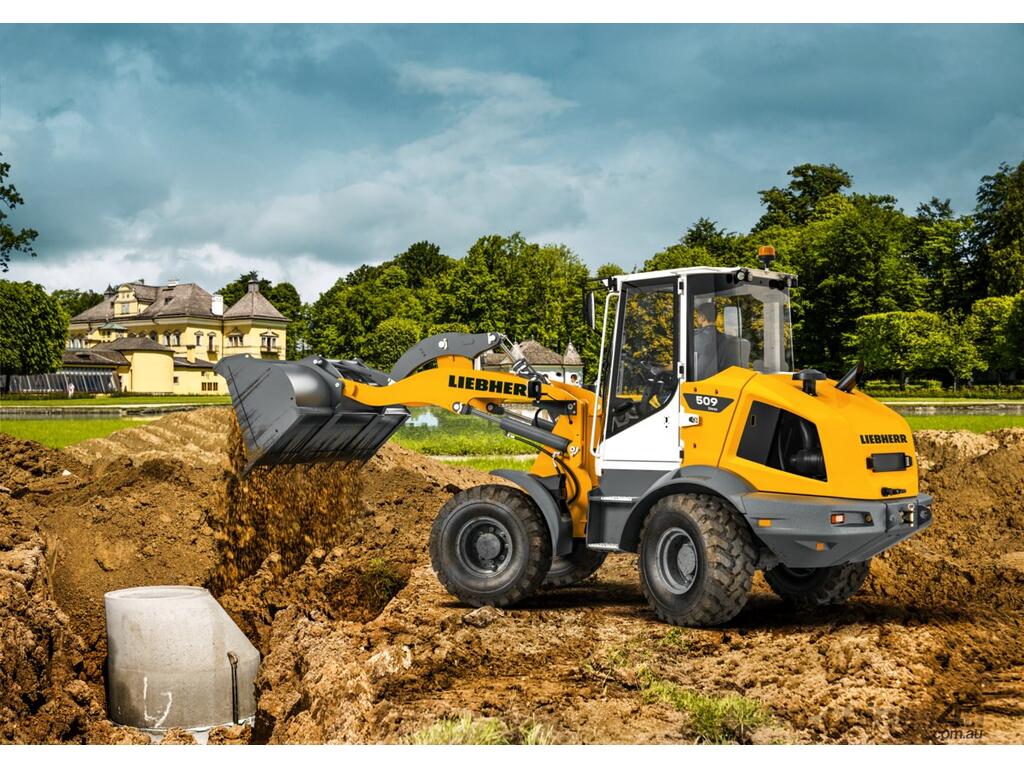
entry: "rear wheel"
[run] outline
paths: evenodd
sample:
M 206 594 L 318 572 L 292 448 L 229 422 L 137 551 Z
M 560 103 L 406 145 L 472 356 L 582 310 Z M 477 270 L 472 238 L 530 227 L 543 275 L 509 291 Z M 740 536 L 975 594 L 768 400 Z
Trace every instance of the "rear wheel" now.
M 574 539 L 572 551 L 568 554 L 563 556 L 556 555 L 552 557 L 551 566 L 543 582 L 544 586 L 569 586 L 582 581 L 595 573 L 605 560 L 607 553 L 599 550 L 588 549 L 584 539 Z
M 749 529 L 731 505 L 717 497 L 700 494 L 681 494 L 667 497 L 657 502 L 647 515 L 640 538 L 639 561 L 641 587 L 656 615 L 667 623 L 690 626 L 705 626 L 723 623 L 738 614 L 748 599 L 757 554 Z
M 430 540 L 430 553 L 433 568 L 443 586 L 453 595 L 472 605 L 508 606 L 531 595 L 543 581 L 551 566 L 551 543 L 546 524 L 534 502 L 522 491 L 501 485 L 484 485 L 468 489 L 457 494 L 442 507 L 433 525 Z
M 862 562 L 845 564 L 822 568 L 792 568 L 780 565 L 764 572 L 765 580 L 774 592 L 787 602 L 798 607 L 817 607 L 842 603 L 858 591 L 868 576 L 870 569 L 870 560 Z

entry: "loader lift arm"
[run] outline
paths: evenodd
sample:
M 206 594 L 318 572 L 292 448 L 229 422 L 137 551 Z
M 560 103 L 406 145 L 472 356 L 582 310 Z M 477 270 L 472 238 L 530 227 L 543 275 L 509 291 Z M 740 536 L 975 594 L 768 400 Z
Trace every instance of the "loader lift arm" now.
M 448 333 L 427 338 L 403 354 L 389 374 L 368 367 L 359 360 L 330 360 L 315 356 L 299 361 L 258 360 L 245 356 L 231 356 L 217 363 L 216 371 L 226 377 L 247 449 L 246 473 L 256 466 L 331 461 L 366 461 L 408 418 L 408 407 L 437 406 L 455 414 L 483 418 L 539 451 L 530 473 L 501 473 L 533 496 L 546 516 L 556 551 L 571 546 L 571 536 L 582 537 L 586 528 L 587 496 L 594 482 L 593 454 L 589 449 L 589 421 L 595 401 L 593 392 L 539 375 L 523 360 L 514 361 L 511 373 L 473 369 L 476 356 L 501 346 L 511 353 L 504 336 L 495 333 L 475 334 Z M 517 404 L 534 406 L 538 411 L 533 419 L 523 418 L 505 407 Z

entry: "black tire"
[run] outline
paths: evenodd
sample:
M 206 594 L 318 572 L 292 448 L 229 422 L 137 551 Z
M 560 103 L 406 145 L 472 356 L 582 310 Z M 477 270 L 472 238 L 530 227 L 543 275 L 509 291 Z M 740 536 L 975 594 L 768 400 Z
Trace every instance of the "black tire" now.
M 747 602 L 755 569 L 756 551 L 751 533 L 746 523 L 729 503 L 718 497 L 701 494 L 678 494 L 661 499 L 649 511 L 641 531 L 639 553 L 640 583 L 645 596 L 657 616 L 667 623 L 685 626 L 710 626 L 724 623 L 737 615 Z
M 540 586 L 551 565 L 552 548 L 548 529 L 538 508 L 524 492 L 502 485 L 481 485 L 459 492 L 442 507 L 432 527 L 429 549 L 433 568 L 440 582 L 452 595 L 473 606 L 507 606 L 525 599 Z
M 811 608 L 838 604 L 846 601 L 861 588 L 870 571 L 870 560 L 862 562 L 845 564 L 822 568 L 795 569 L 780 565 L 764 572 L 765 580 L 774 592 L 788 603 L 801 608 Z
M 597 571 L 603 563 L 607 555 L 604 551 L 589 549 L 584 539 L 574 539 L 571 553 L 563 556 L 553 555 L 551 565 L 542 586 L 560 587 L 572 585 L 581 582 Z

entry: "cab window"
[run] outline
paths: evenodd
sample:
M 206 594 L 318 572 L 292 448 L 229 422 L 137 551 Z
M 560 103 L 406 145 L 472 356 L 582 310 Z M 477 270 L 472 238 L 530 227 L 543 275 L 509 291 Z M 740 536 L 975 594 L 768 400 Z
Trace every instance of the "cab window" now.
M 676 280 L 647 285 L 625 285 L 619 300 L 620 318 L 617 355 L 610 392 L 608 435 L 615 434 L 666 406 L 672 399 L 678 386 L 676 364 L 678 344 L 677 297 Z

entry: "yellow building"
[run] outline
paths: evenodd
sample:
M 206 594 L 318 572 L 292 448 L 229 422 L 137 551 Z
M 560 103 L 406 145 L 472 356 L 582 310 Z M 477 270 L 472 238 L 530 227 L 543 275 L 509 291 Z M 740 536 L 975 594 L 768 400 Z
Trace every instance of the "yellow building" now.
M 123 391 L 134 392 L 188 394 L 222 394 L 227 392 L 225 381 L 212 370 L 220 357 L 246 353 L 266 359 L 285 359 L 287 319 L 259 291 L 258 282 L 252 281 L 241 299 L 225 310 L 222 296 L 208 292 L 195 283 L 149 286 L 139 281 L 108 288 L 102 302 L 71 319 L 64 368 L 71 370 L 112 370 L 119 375 Z

